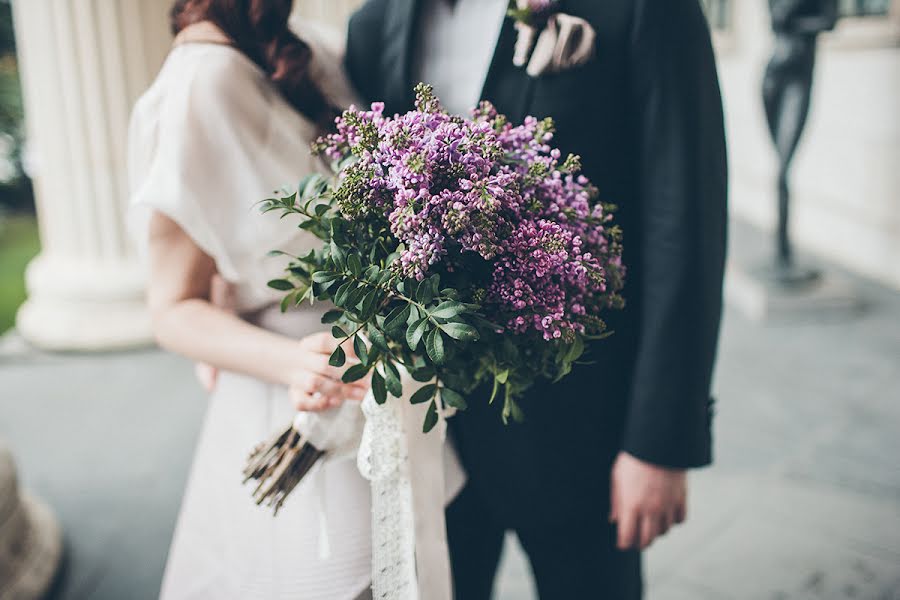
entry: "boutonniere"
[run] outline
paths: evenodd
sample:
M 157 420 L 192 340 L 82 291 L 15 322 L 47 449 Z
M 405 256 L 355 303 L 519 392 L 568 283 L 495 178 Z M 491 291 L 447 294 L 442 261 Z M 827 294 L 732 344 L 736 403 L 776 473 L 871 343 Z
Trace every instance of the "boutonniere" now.
M 592 26 L 584 19 L 559 12 L 560 0 L 511 0 L 507 15 L 514 19 L 517 36 L 513 59 L 514 64 L 519 67 L 526 66 L 526 71 L 532 78 L 548 73 L 557 73 L 586 63 L 593 57 L 596 37 L 596 33 Z

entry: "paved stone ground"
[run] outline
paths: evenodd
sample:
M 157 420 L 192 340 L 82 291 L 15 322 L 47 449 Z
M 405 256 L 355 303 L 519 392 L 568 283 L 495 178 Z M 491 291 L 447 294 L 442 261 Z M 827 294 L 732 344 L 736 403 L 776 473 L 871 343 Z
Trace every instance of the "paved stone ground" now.
M 646 557 L 649 600 L 802 599 L 900 600 L 900 294 L 848 277 L 869 305 L 861 315 L 762 325 L 727 312 L 715 387 L 718 400 L 716 467 L 692 474 L 690 521 L 655 545 Z M 0 347 L 0 434 L 12 444 L 26 485 L 43 495 L 57 510 L 67 533 L 68 561 L 53 597 L 64 600 L 154 598 L 156 593 L 204 402 L 186 362 L 153 350 L 104 355 L 47 355 L 20 349 L 10 337 Z M 511 537 L 495 595 L 502 600 L 535 599 L 527 564 Z M 761 247 L 759 235 L 739 226 L 733 237 L 736 257 L 745 261 Z

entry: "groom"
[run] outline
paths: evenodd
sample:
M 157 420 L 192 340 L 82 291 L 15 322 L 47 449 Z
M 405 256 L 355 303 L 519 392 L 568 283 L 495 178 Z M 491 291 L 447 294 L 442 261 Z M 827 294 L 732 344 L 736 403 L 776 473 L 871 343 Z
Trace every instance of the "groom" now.
M 526 422 L 503 426 L 497 406 L 489 406 L 484 398 L 470 398 L 468 410 L 451 419 L 452 434 L 469 477 L 467 486 L 446 512 L 456 594 L 460 600 L 488 599 L 506 530 L 515 531 L 529 557 L 542 599 L 631 599 L 641 597 L 640 551 L 686 516 L 686 470 L 711 463 L 711 401 L 709 391 L 720 318 L 726 218 L 726 165 L 722 109 L 709 33 L 698 0 L 563 0 L 551 3 L 551 13 L 584 25 L 577 40 L 559 40 L 563 54 L 590 33 L 596 35 L 591 59 L 576 67 L 533 75 L 512 63 L 518 28 L 505 14 L 508 0 L 369 0 L 350 20 L 346 65 L 353 82 L 365 99 L 385 101 L 387 114 L 413 108 L 412 86 L 419 81 L 431 83 L 449 111 L 463 114 L 485 98 L 516 123 L 527 115 L 554 117 L 557 129 L 553 144 L 583 158 L 584 172 L 601 190 L 601 197 L 620 206 L 615 218 L 624 231 L 627 308 L 608 319 L 614 335 L 590 349 L 589 360 L 558 384 L 539 383 L 521 400 Z

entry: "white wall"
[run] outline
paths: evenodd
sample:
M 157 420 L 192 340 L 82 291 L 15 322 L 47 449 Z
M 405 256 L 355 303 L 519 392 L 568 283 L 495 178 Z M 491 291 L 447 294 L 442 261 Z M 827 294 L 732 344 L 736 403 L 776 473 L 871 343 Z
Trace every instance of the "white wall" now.
M 876 32 L 866 32 L 852 44 L 848 21 L 834 33 L 821 38 L 811 113 L 793 168 L 792 227 L 796 244 L 900 290 L 900 48 L 886 40 L 876 41 Z M 774 178 L 777 164 L 767 131 L 761 98 L 761 80 L 772 46 L 767 5 L 763 0 L 735 0 L 733 30 L 718 45 L 718 60 L 726 110 L 732 179 L 731 212 L 763 228 L 771 229 L 775 219 Z

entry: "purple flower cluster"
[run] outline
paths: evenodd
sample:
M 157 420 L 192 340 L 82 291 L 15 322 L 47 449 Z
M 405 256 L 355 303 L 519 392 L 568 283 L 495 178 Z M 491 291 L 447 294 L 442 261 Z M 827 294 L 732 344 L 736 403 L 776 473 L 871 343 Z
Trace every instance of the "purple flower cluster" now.
M 562 162 L 559 150 L 551 148 L 552 122 L 528 117 L 521 126 L 514 126 L 485 102 L 467 120 L 446 114 L 427 86 L 419 86 L 416 110 L 400 115 L 385 117 L 383 104 L 375 103 L 368 112 L 352 108 L 337 120 L 337 132 L 319 140 L 316 149 L 340 164 L 339 185 L 334 192 L 343 213 L 350 218 L 385 218 L 401 250 L 395 266 L 404 276 L 421 280 L 433 272 L 460 272 L 476 258 L 488 267 L 477 272 L 488 273 L 466 291 L 471 299 L 477 296 L 485 317 L 515 333 L 538 331 L 545 339 L 570 338 L 572 333 L 591 333 L 603 329 L 598 313 L 619 303 L 624 272 L 618 231 L 604 205 L 596 201 L 597 191 L 581 173 L 578 157 L 570 156 Z

